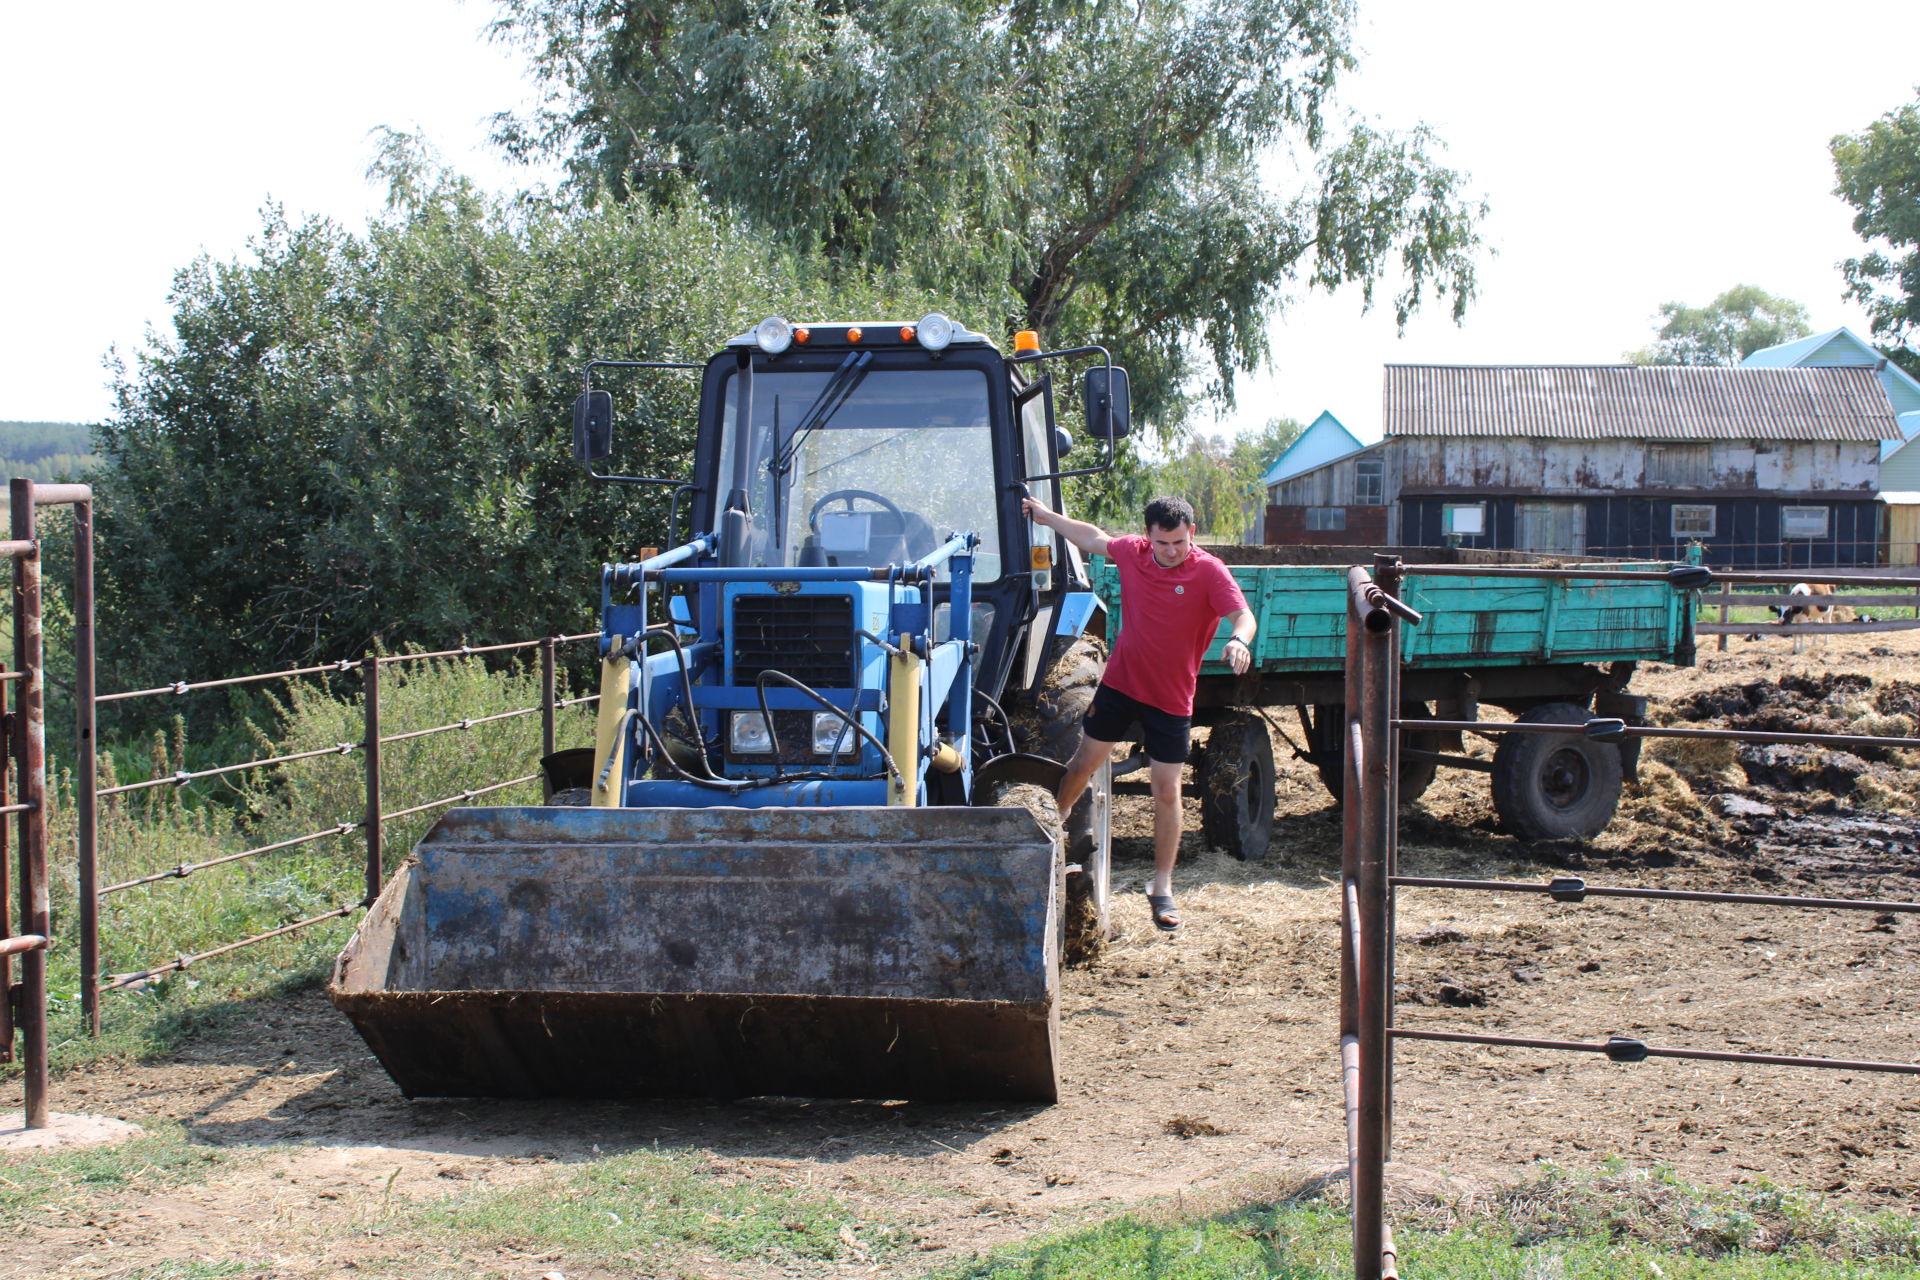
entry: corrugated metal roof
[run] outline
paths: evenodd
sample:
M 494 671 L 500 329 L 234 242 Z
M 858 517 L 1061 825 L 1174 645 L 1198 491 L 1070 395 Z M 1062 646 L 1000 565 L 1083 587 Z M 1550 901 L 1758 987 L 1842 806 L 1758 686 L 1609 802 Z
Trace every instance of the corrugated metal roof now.
M 1386 365 L 1383 427 L 1385 435 L 1508 436 L 1555 438 L 1689 440 L 1721 439 L 1873 441 L 1903 438 L 1886 392 L 1869 367 L 1539 366 L 1464 366 Z

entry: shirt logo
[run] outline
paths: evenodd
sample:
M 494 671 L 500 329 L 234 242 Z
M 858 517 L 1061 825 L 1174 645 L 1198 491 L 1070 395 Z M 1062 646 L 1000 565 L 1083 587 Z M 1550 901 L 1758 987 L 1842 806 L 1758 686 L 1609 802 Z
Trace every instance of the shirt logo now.
M 1176 585 L 1175 590 L 1175 594 L 1180 595 L 1184 594 L 1184 585 Z

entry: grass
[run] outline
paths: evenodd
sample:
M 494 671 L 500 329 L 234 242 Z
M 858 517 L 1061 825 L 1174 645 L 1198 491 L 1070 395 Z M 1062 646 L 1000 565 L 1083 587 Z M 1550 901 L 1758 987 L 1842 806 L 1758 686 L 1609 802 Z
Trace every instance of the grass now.
M 126 1191 L 148 1192 L 190 1184 L 231 1165 L 238 1158 L 223 1149 L 188 1144 L 184 1130 L 174 1124 L 150 1124 L 146 1133 L 120 1145 L 87 1148 L 32 1150 L 0 1160 L 0 1227 L 15 1228 L 41 1214 L 60 1212 L 68 1204 L 82 1206 L 102 1195 Z
M 694 1151 L 650 1151 L 609 1156 L 553 1177 L 513 1188 L 461 1194 L 433 1204 L 402 1209 L 383 1229 L 420 1243 L 456 1247 L 465 1254 L 524 1245 L 563 1253 L 569 1268 L 658 1265 L 663 1254 L 701 1254 L 785 1264 L 884 1260 L 898 1253 L 913 1237 L 905 1225 L 866 1216 L 841 1200 L 777 1179 L 713 1173 L 710 1159 Z
M 1434 1199 L 1392 1215 L 1402 1274 L 1428 1280 L 1604 1280 L 1628 1276 L 1660 1280 L 1892 1280 L 1920 1275 L 1920 1227 L 1909 1215 L 1854 1215 L 1802 1193 L 1765 1185 L 1711 1191 L 1682 1184 L 1663 1171 L 1615 1167 L 1579 1176 L 1549 1167 L 1519 1186 L 1449 1202 Z M 1163 1205 L 1095 1226 L 1023 1243 L 932 1273 L 940 1280 L 1330 1280 L 1351 1275 L 1349 1217 L 1312 1185 L 1291 1195 L 1260 1196 L 1198 1214 L 1167 1214 Z

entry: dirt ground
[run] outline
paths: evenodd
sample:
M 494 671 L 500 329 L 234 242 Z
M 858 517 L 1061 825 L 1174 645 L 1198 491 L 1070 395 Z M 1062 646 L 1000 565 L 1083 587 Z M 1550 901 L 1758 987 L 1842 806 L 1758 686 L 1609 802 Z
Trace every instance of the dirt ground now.
M 897 1275 L 1149 1197 L 1188 1196 L 1254 1177 L 1300 1178 L 1344 1160 L 1336 1034 L 1338 815 L 1310 770 L 1281 743 L 1280 815 L 1265 864 L 1241 864 L 1202 848 L 1193 811 L 1177 885 L 1187 925 L 1171 937 L 1151 928 L 1141 892 L 1150 854 L 1147 799 L 1116 800 L 1116 942 L 1100 962 L 1065 975 L 1061 1022 L 1063 1098 L 1051 1107 L 776 1101 L 583 1104 L 405 1100 L 318 991 L 275 1004 L 242 1033 L 195 1043 L 169 1062 L 99 1064 L 56 1082 L 55 1110 L 177 1120 L 199 1142 L 265 1154 L 165 1195 L 126 1191 L 23 1228 L 0 1249 L 0 1276 L 104 1276 L 174 1258 L 273 1256 L 275 1275 L 336 1275 L 395 1252 L 391 1243 L 346 1230 L 378 1195 L 422 1198 L 527 1179 L 555 1163 L 654 1145 L 700 1151 L 717 1177 L 783 1177 L 917 1223 L 921 1253 Z M 1920 1062 L 1920 916 L 1609 899 L 1556 905 L 1539 895 L 1408 890 L 1399 904 L 1399 1019 L 1403 1025 L 1589 1041 L 1626 1033 L 1658 1045 Z M 1710 1185 L 1770 1178 L 1862 1205 L 1911 1207 L 1920 1197 L 1920 1098 L 1912 1076 L 1663 1060 L 1620 1066 L 1589 1055 L 1402 1041 L 1397 1052 L 1395 1160 L 1464 1188 L 1520 1176 L 1537 1160 L 1588 1168 L 1615 1154 Z M 1920 753 L 1876 752 L 1883 760 L 1802 748 L 1653 749 L 1612 828 L 1588 845 L 1524 846 L 1497 832 L 1483 774 L 1447 771 L 1403 821 L 1403 872 L 1534 881 L 1574 871 L 1592 882 L 1898 900 L 1920 899 Z M 1920 633 L 1839 637 L 1800 656 L 1774 636 L 1704 651 L 1698 668 L 1644 670 L 1634 684 L 1670 722 L 1914 733 Z M 532 1243 L 473 1261 L 474 1274 L 538 1274 L 565 1262 Z M 702 1262 L 701 1275 L 771 1276 L 769 1266 Z M 865 1274 L 870 1263 L 815 1264 L 808 1274 Z

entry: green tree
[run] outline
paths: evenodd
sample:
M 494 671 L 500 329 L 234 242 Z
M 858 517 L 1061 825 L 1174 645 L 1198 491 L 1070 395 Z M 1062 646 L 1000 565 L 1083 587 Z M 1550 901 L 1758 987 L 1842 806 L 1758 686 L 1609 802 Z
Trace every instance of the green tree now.
M 1649 346 L 1626 354 L 1627 361 L 1641 365 L 1734 365 L 1755 351 L 1811 334 L 1805 307 L 1750 285 L 1739 285 L 1721 294 L 1705 307 L 1692 307 L 1674 301 L 1661 305 L 1657 340 Z
M 1351 65 L 1352 0 L 1142 0 L 1129 6 L 1074 0 L 501 0 L 495 36 L 524 45 L 551 97 L 541 114 L 502 122 L 499 137 L 512 152 L 566 157 L 583 196 L 669 201 L 689 189 L 842 270 L 897 269 L 933 294 L 961 300 L 976 323 L 1037 330 L 1052 341 L 1100 340 L 1125 353 L 1141 419 L 1177 428 L 1196 399 L 1231 400 L 1234 377 L 1264 361 L 1269 315 L 1294 288 L 1358 284 L 1368 305 L 1385 277 L 1401 322 L 1433 292 L 1449 296 L 1457 319 L 1473 295 L 1482 205 L 1464 194 L 1461 175 L 1437 162 L 1438 142 L 1424 129 L 1388 134 L 1357 121 L 1330 128 L 1327 103 Z M 1299 177 L 1290 193 L 1271 190 L 1261 171 L 1277 157 Z
M 1109 475 L 1088 477 L 1075 492 L 1075 510 L 1110 532 L 1137 532 L 1145 502 L 1164 493 L 1182 497 L 1192 503 L 1201 540 L 1209 542 L 1260 541 L 1264 519 L 1265 490 L 1260 481 L 1269 467 L 1304 428 L 1293 419 L 1271 419 L 1262 429 L 1233 436 L 1199 433 L 1189 436 L 1171 455 L 1157 462 L 1144 462 L 1137 451 L 1128 450 Z
M 118 374 L 116 413 L 97 430 L 102 636 L 140 637 L 140 644 L 102 655 L 114 679 L 153 683 L 359 654 L 366 646 L 518 639 L 594 623 L 598 566 L 664 539 L 668 498 L 664 489 L 592 484 L 571 460 L 569 422 L 583 362 L 596 357 L 699 361 L 758 318 L 823 292 L 763 241 L 695 208 L 627 206 L 580 211 L 494 201 L 461 180 L 424 170 L 403 156 L 390 167 L 397 204 L 360 237 L 319 219 L 295 225 L 271 210 L 245 261 L 197 261 L 175 277 L 172 328 Z M 686 374 L 655 373 L 613 383 L 621 415 L 615 460 L 628 475 L 689 475 L 695 385 Z M 832 303 L 863 314 L 899 303 L 843 285 Z
M 1916 90 L 1916 100 L 1887 113 L 1858 134 L 1836 136 L 1830 144 L 1838 182 L 1834 192 L 1857 210 L 1852 226 L 1870 248 L 1868 253 L 1841 264 L 1848 286 L 1845 295 L 1869 309 L 1873 334 L 1888 343 L 1887 353 L 1909 371 L 1920 376 L 1920 354 L 1907 345 L 1920 330 L 1920 92 Z

